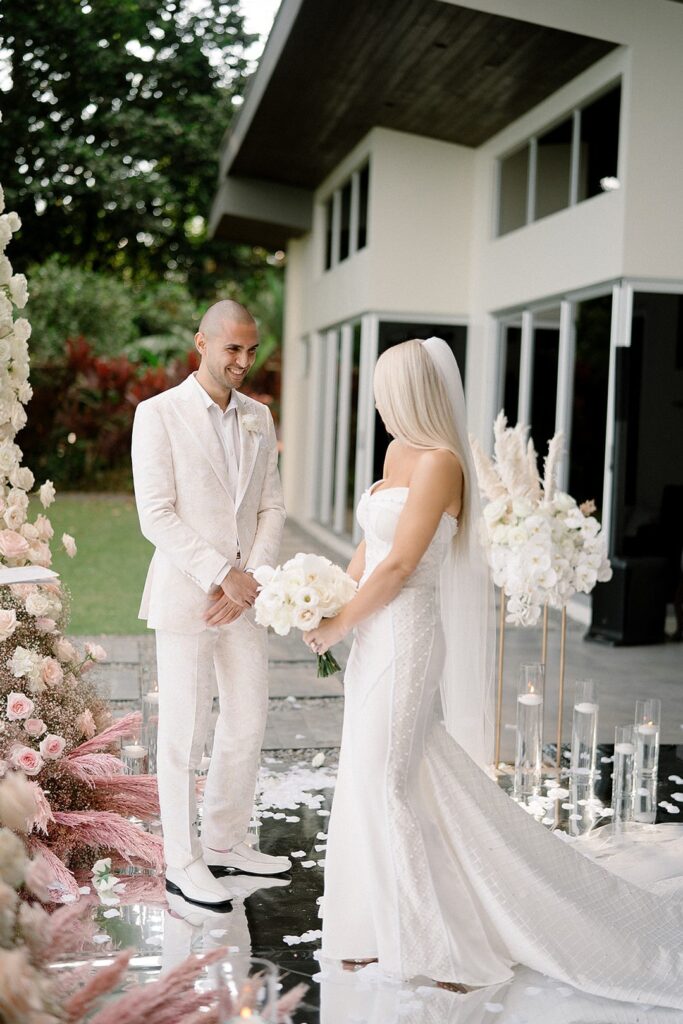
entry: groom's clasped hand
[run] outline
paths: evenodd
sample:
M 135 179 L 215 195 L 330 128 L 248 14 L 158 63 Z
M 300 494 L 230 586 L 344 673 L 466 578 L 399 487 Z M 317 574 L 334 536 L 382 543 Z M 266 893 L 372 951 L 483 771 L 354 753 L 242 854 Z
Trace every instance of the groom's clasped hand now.
M 219 588 L 209 595 L 211 603 L 204 616 L 208 626 L 218 626 L 230 623 L 239 618 L 246 609 L 253 606 L 259 589 L 256 581 L 252 575 L 233 566 L 223 579 Z

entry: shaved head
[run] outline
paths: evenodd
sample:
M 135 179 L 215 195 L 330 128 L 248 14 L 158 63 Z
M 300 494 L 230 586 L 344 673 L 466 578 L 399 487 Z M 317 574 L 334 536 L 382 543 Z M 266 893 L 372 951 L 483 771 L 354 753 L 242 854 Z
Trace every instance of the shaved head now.
M 221 332 L 226 324 L 255 325 L 255 319 L 242 304 L 234 300 L 226 299 L 218 302 L 209 307 L 203 316 L 199 325 L 198 331 L 206 336 L 215 336 Z

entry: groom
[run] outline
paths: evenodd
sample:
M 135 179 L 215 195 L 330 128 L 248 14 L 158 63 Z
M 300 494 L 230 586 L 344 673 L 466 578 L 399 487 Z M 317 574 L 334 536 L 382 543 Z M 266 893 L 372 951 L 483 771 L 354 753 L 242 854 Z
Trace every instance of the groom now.
M 222 301 L 210 307 L 202 319 L 194 341 L 201 358 L 200 369 L 181 384 L 139 404 L 133 426 L 132 457 L 135 492 L 142 533 L 155 546 L 139 613 L 156 632 L 159 697 L 158 781 L 166 865 L 166 888 L 191 902 L 219 906 L 230 896 L 218 878 L 231 871 L 263 875 L 283 873 L 291 866 L 288 858 L 265 855 L 246 844 L 267 712 L 267 659 L 265 630 L 255 625 L 252 609 L 258 588 L 250 571 L 263 564 L 275 565 L 285 517 L 272 418 L 266 406 L 237 393 L 256 357 L 258 330 L 252 315 L 238 302 Z M 195 770 L 202 759 L 216 681 L 220 706 L 204 797 L 201 845 L 196 831 Z

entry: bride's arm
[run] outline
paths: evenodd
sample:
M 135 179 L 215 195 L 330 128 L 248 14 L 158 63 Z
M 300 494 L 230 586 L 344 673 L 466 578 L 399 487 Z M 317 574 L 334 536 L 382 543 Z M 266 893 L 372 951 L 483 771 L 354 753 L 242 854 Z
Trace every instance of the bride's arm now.
M 336 617 L 324 620 L 318 628 L 305 633 L 306 644 L 318 643 L 320 652 L 332 646 L 356 625 L 376 612 L 395 598 L 420 561 L 433 538 L 442 516 L 448 507 L 458 503 L 462 489 L 462 474 L 455 456 L 445 450 L 426 451 L 416 464 L 410 484 L 408 497 L 398 522 L 391 551 L 377 566 L 349 604 Z
M 353 578 L 357 582 L 361 580 L 365 567 L 365 540 L 362 540 L 356 549 L 346 570 L 347 574 Z

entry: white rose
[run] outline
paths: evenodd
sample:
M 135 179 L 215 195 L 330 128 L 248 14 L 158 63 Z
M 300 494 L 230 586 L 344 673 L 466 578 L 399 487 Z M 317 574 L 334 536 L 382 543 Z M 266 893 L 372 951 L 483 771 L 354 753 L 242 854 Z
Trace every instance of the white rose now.
M 25 491 L 13 487 L 10 491 L 7 499 L 8 505 L 22 509 L 24 512 L 28 510 L 29 500 Z
M 13 330 L 15 340 L 21 343 L 27 342 L 31 334 L 31 326 L 29 322 L 26 318 L 21 317 L 14 321 Z
M 33 472 L 27 467 L 18 467 L 11 471 L 9 479 L 13 487 L 22 489 L 25 491 L 30 491 L 35 482 Z
M 0 215 L 0 248 L 4 249 L 12 237 L 12 232 L 7 220 L 7 215 L 5 214 Z
M 39 489 L 39 498 L 44 508 L 48 508 L 54 501 L 56 496 L 56 492 L 52 481 L 48 480 L 43 483 Z
M 17 389 L 17 397 L 22 404 L 27 404 L 31 399 L 33 395 L 33 391 L 31 385 L 25 380 Z
M 63 663 L 67 664 L 76 662 L 78 658 L 77 650 L 69 641 L 64 638 L 59 638 L 54 645 L 54 652 L 57 658 Z
M 4 524 L 11 530 L 18 530 L 24 525 L 25 517 L 25 513 L 20 507 L 14 506 L 10 506 L 5 511 L 3 515 Z
M 558 491 L 553 498 L 553 503 L 554 507 L 563 512 L 567 512 L 576 506 L 575 500 L 567 493 Z
M 9 259 L 4 255 L 0 255 L 0 286 L 8 285 L 12 275 L 12 267 Z
M 35 652 L 21 646 L 17 646 L 9 662 L 9 666 L 14 676 L 17 678 L 30 675 L 34 669 L 35 657 Z
M 3 338 L 0 342 L 0 363 L 7 363 L 11 357 L 11 345 L 9 339 Z
M 85 652 L 93 661 L 102 662 L 106 660 L 107 656 L 106 650 L 100 645 L 89 643 L 85 643 Z
M 77 548 L 75 540 L 71 535 L 64 533 L 62 536 L 62 543 L 68 557 L 73 558 L 77 553 Z
M 508 509 L 508 502 L 506 498 L 501 498 L 488 503 L 483 510 L 483 514 L 486 520 L 490 522 L 493 522 L 503 517 Z
M 26 610 L 30 615 L 37 616 L 44 616 L 51 610 L 51 603 L 47 595 L 38 589 L 27 597 L 25 604 Z
M 15 632 L 17 625 L 16 612 L 12 609 L 0 609 L 0 642 L 7 640 Z
M 7 220 L 11 231 L 14 232 L 18 231 L 21 227 L 21 220 L 18 214 L 14 211 L 10 211 L 10 212 L 6 214 Z
M 322 618 L 319 608 L 307 606 L 297 608 L 293 620 L 293 626 L 301 631 L 305 631 L 317 628 Z
M 9 441 L 2 441 L 0 444 L 0 472 L 8 474 L 18 465 L 21 457 L 21 452 L 18 446 Z
M 27 285 L 27 280 L 24 274 L 14 274 L 9 283 L 10 294 L 15 305 L 20 309 L 25 306 L 29 295 Z
M 17 432 L 23 429 L 27 422 L 27 414 L 20 402 L 16 402 L 11 413 L 10 422 L 14 430 Z

